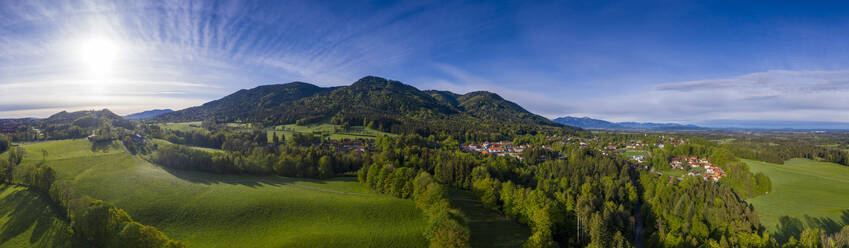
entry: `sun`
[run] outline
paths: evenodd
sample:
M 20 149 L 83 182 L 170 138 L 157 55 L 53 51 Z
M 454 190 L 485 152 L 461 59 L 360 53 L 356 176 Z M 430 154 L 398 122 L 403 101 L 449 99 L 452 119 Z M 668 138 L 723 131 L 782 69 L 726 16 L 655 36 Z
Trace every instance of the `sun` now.
M 100 77 L 108 75 L 112 73 L 115 67 L 115 64 L 120 52 L 120 48 L 114 40 L 104 36 L 94 36 L 87 39 L 83 39 L 78 45 L 77 50 L 77 57 L 82 68 L 89 76 Z

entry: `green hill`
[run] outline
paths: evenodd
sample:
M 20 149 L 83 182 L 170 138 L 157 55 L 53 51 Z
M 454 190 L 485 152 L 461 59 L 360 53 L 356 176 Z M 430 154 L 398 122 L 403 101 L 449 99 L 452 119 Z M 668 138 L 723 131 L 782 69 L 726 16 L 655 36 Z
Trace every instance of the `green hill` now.
M 23 163 L 36 163 L 42 160 L 41 148 L 48 151 L 47 164 L 56 169 L 58 179 L 70 182 L 77 193 L 110 202 L 125 210 L 136 220 L 144 224 L 154 226 L 172 238 L 184 241 L 190 247 L 420 247 L 428 245 L 424 234 L 426 225 L 424 217 L 412 201 L 372 193 L 354 178 L 339 178 L 328 180 L 316 180 L 276 177 L 224 176 L 197 172 L 165 169 L 140 160 L 127 153 L 117 144 L 107 151 L 92 152 L 90 142 L 82 139 L 44 142 L 25 145 L 26 153 Z
M 401 82 L 370 76 L 361 79 L 349 86 L 324 88 L 300 82 L 278 85 L 267 85 L 248 90 L 242 90 L 218 100 L 203 105 L 158 116 L 154 120 L 161 122 L 186 122 L 213 119 L 219 122 L 244 122 L 261 123 L 266 126 L 280 125 L 297 123 L 302 124 L 328 123 L 335 124 L 346 124 L 350 126 L 369 126 L 382 131 L 396 133 L 431 133 L 435 131 L 446 131 L 458 134 L 472 133 L 481 134 L 499 133 L 509 130 L 524 132 L 532 132 L 541 130 L 572 131 L 576 129 L 549 120 L 529 112 L 518 105 L 490 92 L 474 92 L 462 95 L 444 91 L 422 91 Z
M 310 84 L 299 82 L 294 82 L 286 84 L 268 85 L 261 86 L 248 90 L 241 90 L 220 99 L 206 103 L 200 106 L 193 107 L 178 111 L 167 113 L 156 117 L 154 119 L 175 122 L 196 121 L 200 121 L 208 119 L 218 119 L 223 122 L 228 122 L 254 120 L 261 120 L 266 115 L 270 114 L 277 109 L 285 106 L 296 100 L 314 95 L 320 92 L 332 90 L 334 88 L 323 88 Z

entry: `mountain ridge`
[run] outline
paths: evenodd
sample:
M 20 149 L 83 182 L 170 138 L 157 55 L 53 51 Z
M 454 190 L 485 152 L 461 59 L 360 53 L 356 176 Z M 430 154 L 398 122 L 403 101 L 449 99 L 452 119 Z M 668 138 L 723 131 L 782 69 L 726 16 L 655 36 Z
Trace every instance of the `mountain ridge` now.
M 599 119 L 596 119 L 588 117 L 579 117 L 565 116 L 554 119 L 553 121 L 566 125 L 569 125 L 587 129 L 627 130 L 700 130 L 705 128 L 699 126 L 686 124 L 670 123 L 635 122 L 611 122 Z
M 174 112 L 174 110 L 170 109 L 151 109 L 153 110 L 148 110 L 140 112 L 124 115 L 123 118 L 128 119 L 146 119 L 154 117 L 160 115 L 172 112 Z
M 492 92 L 481 91 L 459 94 L 447 91 L 421 90 L 398 81 L 372 76 L 366 76 L 347 86 L 325 88 L 302 82 L 259 86 L 251 89 L 244 89 L 219 99 L 197 106 L 154 117 L 153 121 L 168 122 L 214 120 L 218 122 L 250 122 L 265 125 L 326 123 L 369 126 L 386 132 L 430 134 L 439 131 L 449 131 L 456 134 L 473 133 L 504 134 L 508 129 L 520 133 L 534 133 L 542 129 L 577 131 L 576 128 L 557 123 L 532 113 Z

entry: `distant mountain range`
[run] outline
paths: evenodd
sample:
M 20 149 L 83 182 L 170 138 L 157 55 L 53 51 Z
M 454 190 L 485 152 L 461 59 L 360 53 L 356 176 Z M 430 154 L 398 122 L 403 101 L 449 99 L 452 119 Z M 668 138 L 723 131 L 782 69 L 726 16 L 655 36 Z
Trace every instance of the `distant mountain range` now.
M 719 129 L 752 129 L 775 130 L 849 130 L 849 123 L 843 122 L 808 121 L 788 121 L 766 120 L 712 120 L 701 122 L 700 125 L 707 127 Z
M 509 130 L 532 133 L 542 129 L 565 130 L 577 130 L 529 112 L 517 104 L 506 100 L 494 93 L 481 91 L 459 94 L 446 91 L 428 90 L 424 91 L 400 82 L 372 76 L 367 76 L 348 86 L 334 87 L 321 87 L 302 82 L 261 86 L 251 89 L 244 89 L 219 99 L 198 106 L 156 116 L 152 120 L 168 122 L 214 120 L 220 122 L 245 122 L 260 123 L 264 125 L 325 123 L 346 124 L 353 126 L 370 126 L 375 129 L 396 133 L 414 133 L 425 134 L 446 131 L 458 134 L 497 135 Z
M 129 119 L 146 119 L 158 116 L 164 114 L 174 112 L 173 110 L 169 109 L 155 109 L 153 110 L 149 110 L 137 113 L 135 113 L 123 116 L 124 118 Z
M 586 117 L 575 117 L 567 116 L 554 119 L 554 121 L 565 125 L 575 126 L 586 129 L 596 129 L 619 130 L 696 130 L 700 130 L 705 128 L 694 125 L 688 125 L 673 123 L 657 123 L 619 122 L 611 122 L 603 120 Z
M 843 122 L 796 121 L 751 120 L 712 120 L 699 122 L 699 125 L 671 123 L 661 123 L 615 122 L 611 122 L 603 120 L 586 117 L 575 117 L 568 116 L 555 119 L 553 121 L 563 124 L 588 129 L 623 130 L 646 130 L 669 131 L 696 130 L 849 130 L 849 123 Z

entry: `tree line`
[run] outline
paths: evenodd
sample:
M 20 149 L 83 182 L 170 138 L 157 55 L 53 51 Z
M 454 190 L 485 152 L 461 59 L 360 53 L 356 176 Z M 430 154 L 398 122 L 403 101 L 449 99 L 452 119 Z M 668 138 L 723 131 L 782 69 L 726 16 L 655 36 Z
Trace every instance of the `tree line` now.
M 178 169 L 196 170 L 222 174 L 246 174 L 262 176 L 275 175 L 290 177 L 317 178 L 328 178 L 336 175 L 355 171 L 359 169 L 364 158 L 361 154 L 355 151 L 344 153 L 336 153 L 314 146 L 307 147 L 287 146 L 281 146 L 276 148 L 260 147 L 255 147 L 248 152 L 229 151 L 215 152 L 209 152 L 181 145 L 171 144 L 158 145 L 155 151 L 151 155 L 146 157 L 155 163 L 163 166 Z
M 428 172 L 421 172 L 409 167 L 396 168 L 390 165 L 380 165 L 375 163 L 367 167 L 362 167 L 357 173 L 359 181 L 378 192 L 406 199 L 414 199 L 418 208 L 422 210 L 427 219 L 428 227 L 425 235 L 433 248 L 452 247 L 458 248 L 469 247 L 470 232 L 464 216 L 459 210 L 452 207 L 446 186 L 437 182 Z
M 827 139 L 823 140 L 808 138 L 800 138 L 788 139 L 768 137 L 769 138 L 747 138 L 741 137 L 730 144 L 723 145 L 728 149 L 733 151 L 737 156 L 749 159 L 781 164 L 785 161 L 794 158 L 804 158 L 829 162 L 849 166 L 849 150 L 839 148 L 841 140 Z

